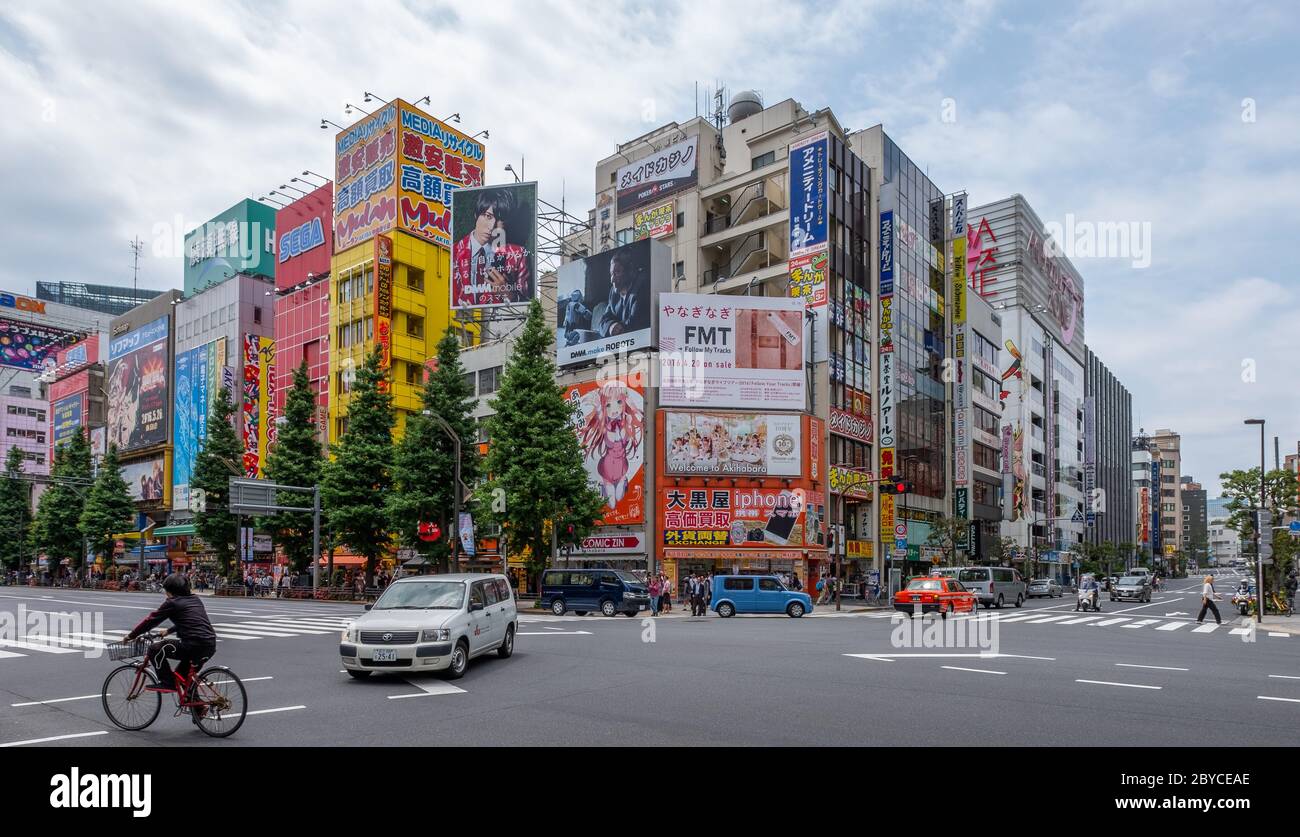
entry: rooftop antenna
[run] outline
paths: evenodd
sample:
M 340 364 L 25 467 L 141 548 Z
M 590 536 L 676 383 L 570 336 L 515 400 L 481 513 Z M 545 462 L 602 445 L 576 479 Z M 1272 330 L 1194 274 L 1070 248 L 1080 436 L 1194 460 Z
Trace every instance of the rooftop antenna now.
M 138 291 L 138 283 L 139 261 L 142 248 L 142 242 L 137 235 L 129 244 L 133 254 L 133 291 Z

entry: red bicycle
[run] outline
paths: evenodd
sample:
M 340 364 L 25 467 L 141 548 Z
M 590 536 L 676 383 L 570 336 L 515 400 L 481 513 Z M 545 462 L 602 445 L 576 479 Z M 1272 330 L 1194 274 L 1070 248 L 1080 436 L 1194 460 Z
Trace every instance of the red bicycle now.
M 123 730 L 136 731 L 145 729 L 157 719 L 162 705 L 162 693 L 146 688 L 158 682 L 146 657 L 149 646 L 166 634 L 151 632 L 130 641 L 107 643 L 106 648 L 112 660 L 128 662 L 114 669 L 105 679 L 101 694 L 103 708 L 111 721 Z M 207 667 L 195 674 L 193 668 L 178 666 L 174 675 L 178 688 L 173 692 L 176 702 L 175 718 L 189 713 L 194 724 L 207 735 L 219 738 L 230 736 L 242 726 L 247 712 L 246 690 L 235 673 L 224 666 Z

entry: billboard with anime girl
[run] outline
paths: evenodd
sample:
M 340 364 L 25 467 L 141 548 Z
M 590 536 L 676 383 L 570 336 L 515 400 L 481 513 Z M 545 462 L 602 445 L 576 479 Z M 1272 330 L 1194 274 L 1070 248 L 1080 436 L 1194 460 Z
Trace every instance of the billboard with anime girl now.
M 641 523 L 645 521 L 644 484 L 645 442 L 645 408 L 643 387 L 623 376 L 610 379 L 580 383 L 567 387 L 566 396 L 573 410 L 573 420 L 590 485 L 606 499 L 606 509 L 601 525 L 619 525 Z

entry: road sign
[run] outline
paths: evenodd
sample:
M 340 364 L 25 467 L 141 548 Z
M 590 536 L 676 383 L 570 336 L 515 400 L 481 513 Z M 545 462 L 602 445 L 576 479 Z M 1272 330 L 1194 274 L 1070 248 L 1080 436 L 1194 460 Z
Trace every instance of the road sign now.
M 1274 564 L 1274 560 L 1270 557 L 1262 558 L 1260 562 L 1262 566 L 1270 566 Z
M 1076 509 L 1071 519 L 1075 523 L 1079 523 L 1084 521 L 1082 513 L 1077 509 Z
M 896 559 L 904 559 L 907 557 L 908 551 L 906 548 L 896 548 L 893 552 L 893 557 Z
M 1300 521 L 1292 521 L 1289 525 L 1289 531 L 1292 533 L 1300 533 Z
M 229 484 L 229 511 L 233 514 L 264 514 L 274 508 L 276 497 L 272 482 L 262 480 L 231 477 Z
M 907 535 L 907 524 L 904 522 L 899 522 L 894 526 L 896 538 L 905 538 Z

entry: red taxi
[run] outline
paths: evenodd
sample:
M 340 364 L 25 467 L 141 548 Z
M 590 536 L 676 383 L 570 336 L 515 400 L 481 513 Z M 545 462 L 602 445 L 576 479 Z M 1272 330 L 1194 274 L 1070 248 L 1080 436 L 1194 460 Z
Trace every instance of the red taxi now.
M 972 592 L 968 591 L 956 580 L 940 576 L 913 578 L 905 589 L 895 594 L 893 602 L 895 610 L 912 615 L 919 609 L 922 613 L 939 612 L 946 619 L 949 613 L 967 612 L 974 613 L 977 606 L 977 598 Z

